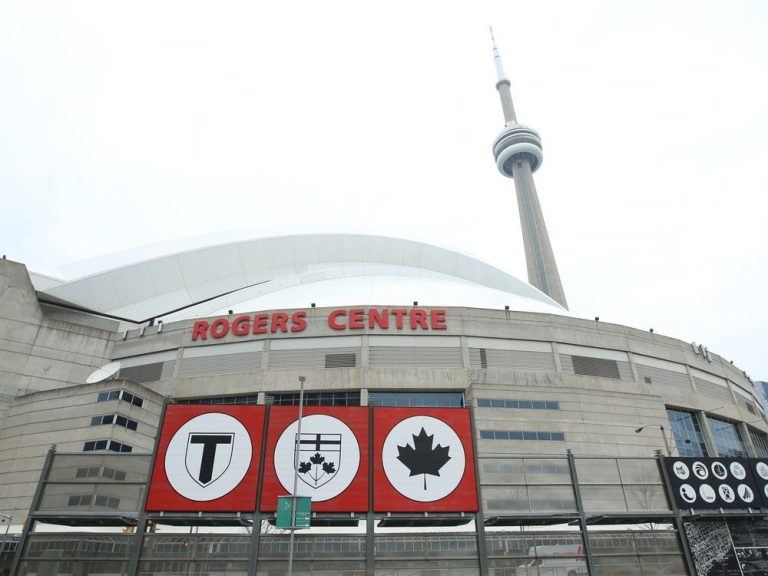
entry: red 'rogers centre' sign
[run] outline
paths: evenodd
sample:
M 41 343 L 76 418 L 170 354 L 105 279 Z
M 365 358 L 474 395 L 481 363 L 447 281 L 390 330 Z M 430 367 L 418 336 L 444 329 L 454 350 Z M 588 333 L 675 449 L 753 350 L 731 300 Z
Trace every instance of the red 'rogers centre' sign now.
M 326 321 L 329 328 L 339 331 L 372 329 L 417 331 L 422 330 L 447 330 L 446 310 L 442 309 L 400 308 L 342 308 L 333 310 L 327 314 Z M 288 312 L 277 311 L 269 313 L 260 313 L 219 318 L 210 322 L 206 320 L 195 320 L 192 331 L 192 341 L 223 338 L 231 334 L 235 336 L 296 332 L 303 332 L 307 326 L 307 311 Z

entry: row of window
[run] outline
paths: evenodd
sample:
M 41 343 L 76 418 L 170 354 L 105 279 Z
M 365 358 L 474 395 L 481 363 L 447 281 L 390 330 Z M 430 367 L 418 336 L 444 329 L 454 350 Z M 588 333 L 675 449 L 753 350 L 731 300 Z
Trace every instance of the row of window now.
M 119 509 L 120 499 L 115 497 L 109 497 L 96 494 L 98 495 L 75 495 L 69 496 L 68 503 L 67 505 L 71 507 L 80 506 L 89 506 L 93 503 L 95 506 L 113 509 Z
M 107 415 L 94 416 L 91 420 L 90 426 L 109 425 L 114 424 L 135 431 L 137 430 L 138 422 L 117 414 L 105 414 Z
M 667 413 L 671 426 L 672 435 L 677 452 L 680 456 L 709 456 L 702 431 L 695 413 L 677 409 L 668 408 Z M 746 456 L 748 452 L 745 441 L 737 424 L 711 415 L 706 415 L 707 424 L 719 456 L 732 457 Z M 758 457 L 768 457 L 768 435 L 749 427 L 750 438 Z
M 143 406 L 143 399 L 125 390 L 112 390 L 99 393 L 97 398 L 97 402 L 103 402 L 117 400 L 121 400 L 127 402 L 140 408 Z
M 536 409 L 559 410 L 559 401 L 541 401 L 519 400 L 485 399 L 478 399 L 477 402 L 478 407 L 499 408 L 522 409 Z
M 565 441 L 565 435 L 561 432 L 546 432 L 524 431 L 480 430 L 480 439 L 501 440 L 523 440 L 546 441 Z
M 78 468 L 76 472 L 75 478 L 79 479 L 84 478 L 94 478 L 101 477 L 117 481 L 125 481 L 127 476 L 125 471 L 120 470 L 109 467 L 100 467 L 86 467 Z
M 84 452 L 93 451 L 98 451 L 107 450 L 122 453 L 128 453 L 132 452 L 132 446 L 113 440 L 96 440 L 94 441 L 88 441 L 84 443 L 83 450 Z
M 407 407 L 464 407 L 463 392 L 369 392 L 369 403 L 374 406 Z M 303 400 L 306 406 L 361 406 L 361 395 L 359 390 L 353 391 L 319 392 L 305 392 Z M 250 405 L 257 404 L 258 395 L 236 396 L 179 400 L 180 404 L 229 405 Z M 295 406 L 299 404 L 299 394 L 294 392 L 267 395 L 266 402 L 276 406 L 285 405 Z

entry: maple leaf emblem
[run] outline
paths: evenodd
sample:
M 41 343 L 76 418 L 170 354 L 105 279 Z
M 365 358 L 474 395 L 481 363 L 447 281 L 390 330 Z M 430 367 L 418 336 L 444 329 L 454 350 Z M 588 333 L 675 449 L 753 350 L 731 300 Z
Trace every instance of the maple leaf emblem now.
M 439 443 L 433 450 L 434 435 L 428 435 L 423 427 L 418 435 L 412 435 L 414 445 L 413 449 L 408 443 L 404 446 L 397 445 L 398 453 L 398 458 L 410 471 L 409 477 L 424 474 L 424 490 L 427 490 L 426 479 L 426 475 L 440 476 L 439 470 L 452 458 L 448 455 L 450 446 L 442 447 Z
M 336 470 L 336 463 L 331 461 L 326 461 L 326 458 L 317 451 L 314 455 L 309 458 L 309 462 L 301 461 L 297 469 L 298 473 L 306 475 L 314 483 L 313 487 L 317 487 L 321 479 L 327 475 L 335 474 Z

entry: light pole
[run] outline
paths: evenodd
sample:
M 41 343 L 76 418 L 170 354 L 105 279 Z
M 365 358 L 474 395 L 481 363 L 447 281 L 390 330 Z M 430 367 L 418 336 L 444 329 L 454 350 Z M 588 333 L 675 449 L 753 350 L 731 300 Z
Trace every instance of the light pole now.
M 297 428 L 297 433 L 295 438 L 294 457 L 294 475 L 292 497 L 292 504 L 289 545 L 289 553 L 288 576 L 292 576 L 293 572 L 294 540 L 296 521 L 296 512 L 298 481 L 299 449 L 300 445 L 301 431 L 303 412 L 303 403 L 304 385 L 306 378 L 303 376 L 299 376 L 300 385 L 299 402 L 299 410 Z
M 654 428 L 658 427 L 661 431 L 664 441 L 666 447 L 667 455 L 671 457 L 672 455 L 672 448 L 669 442 L 664 425 L 643 425 L 635 430 L 635 433 L 641 433 L 645 428 L 650 427 L 654 427 Z

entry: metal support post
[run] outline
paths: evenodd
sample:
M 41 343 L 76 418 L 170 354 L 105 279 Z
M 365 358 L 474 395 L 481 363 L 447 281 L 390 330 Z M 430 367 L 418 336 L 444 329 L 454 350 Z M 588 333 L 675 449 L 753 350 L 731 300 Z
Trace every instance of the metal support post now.
M 368 413 L 369 411 L 368 450 L 368 509 L 366 521 L 366 576 L 374 576 L 375 572 L 375 539 L 374 490 L 374 440 L 373 436 L 374 426 L 374 408 L 369 400 Z
M 42 497 L 43 489 L 48 479 L 52 465 L 56 452 L 56 446 L 55 444 L 50 447 L 47 453 L 42 469 L 40 478 L 33 497 L 29 512 L 26 518 L 19 542 L 13 560 L 9 574 L 13 576 L 17 574 L 18 566 L 21 560 L 29 533 L 34 526 L 34 520 L 33 515 L 39 507 L 40 501 Z
M 293 572 L 294 542 L 296 511 L 298 480 L 299 452 L 303 411 L 303 406 L 304 384 L 306 379 L 303 375 L 299 377 L 300 385 L 298 423 L 294 449 L 294 475 L 292 499 L 291 524 L 290 528 L 289 553 L 288 576 L 292 576 Z
M 590 538 L 587 525 L 587 518 L 583 504 L 575 461 L 572 451 L 569 448 L 566 452 L 576 503 L 579 519 L 578 518 L 583 543 L 587 568 L 590 575 L 596 574 L 593 563 Z
M 486 536 L 484 526 L 484 519 L 485 519 L 480 481 L 479 459 L 475 441 L 476 433 L 474 410 L 474 405 L 470 404 L 469 408 L 471 437 L 473 448 L 473 462 L 475 475 L 476 489 L 476 495 L 478 506 L 478 510 L 475 515 L 476 535 L 477 540 L 479 564 L 480 574 L 489 574 Z
M 696 575 L 695 566 L 684 524 L 680 510 L 677 505 L 672 486 L 665 462 L 665 458 L 660 451 L 656 451 L 656 457 L 659 470 L 664 486 L 668 504 L 674 514 L 674 522 L 684 556 L 687 570 L 690 575 Z
M 257 485 L 256 500 L 253 514 L 248 565 L 247 575 L 254 576 L 257 574 L 262 519 L 262 515 L 260 510 L 261 506 L 262 491 L 267 448 L 267 441 L 270 412 L 271 406 L 268 404 L 265 408 L 265 413 L 262 434 L 261 445 L 261 449 L 259 461 L 259 471 Z

